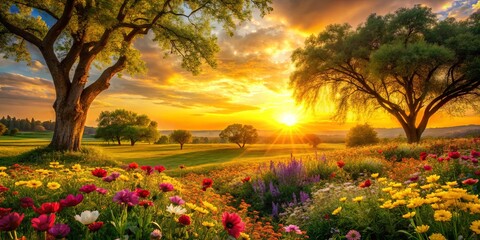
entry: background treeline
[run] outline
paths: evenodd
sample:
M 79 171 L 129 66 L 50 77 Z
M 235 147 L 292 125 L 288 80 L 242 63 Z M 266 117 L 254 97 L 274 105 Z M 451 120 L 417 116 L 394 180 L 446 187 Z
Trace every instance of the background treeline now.
M 29 132 L 33 131 L 34 132 L 53 131 L 55 126 L 55 122 L 50 120 L 46 121 L 35 120 L 35 118 L 26 118 L 24 119 L 8 116 L 3 116 L 0 120 L 0 124 L 3 124 L 8 130 L 3 134 L 10 134 L 20 132 Z M 84 134 L 87 135 L 91 135 L 95 134 L 95 128 L 91 127 L 85 127 Z

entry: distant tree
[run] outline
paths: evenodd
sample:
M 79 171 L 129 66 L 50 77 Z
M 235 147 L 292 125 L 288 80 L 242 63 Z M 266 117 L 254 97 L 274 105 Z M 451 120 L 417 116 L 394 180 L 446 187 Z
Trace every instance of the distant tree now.
M 183 145 L 186 143 L 189 143 L 192 139 L 192 133 L 186 130 L 174 130 L 169 136 L 171 141 L 176 142 L 180 144 L 180 149 L 183 149 Z
M 160 135 L 160 134 L 157 128 L 158 128 L 158 123 L 154 121 L 151 121 L 149 125 L 145 134 L 145 139 L 149 144 L 151 143 L 155 143 L 158 139 Z
M 315 134 L 306 134 L 304 137 L 305 141 L 314 148 L 316 149 L 317 147 L 321 142 L 321 140 L 319 136 Z
M 240 148 L 242 148 L 247 144 L 252 144 L 257 140 L 258 136 L 257 130 L 252 126 L 251 125 L 233 124 L 231 125 L 230 125 L 219 134 L 220 138 L 225 139 L 232 143 L 236 143 Z
M 33 130 L 33 131 L 38 132 L 42 132 L 46 131 L 45 127 L 40 124 L 37 125 L 36 124 Z
M 346 146 L 351 147 L 369 145 L 375 144 L 379 142 L 379 140 L 377 136 L 377 132 L 369 125 L 367 124 L 363 124 L 365 125 L 358 125 L 352 128 L 351 128 L 346 137 Z
M 296 69 L 291 76 L 291 82 L 296 100 L 312 107 L 316 105 L 324 90 L 328 91 L 332 100 L 337 104 L 336 120 L 344 120 L 352 109 L 362 112 L 381 109 L 395 117 L 402 127 L 407 137 L 409 143 L 419 142 L 430 118 L 441 109 L 463 112 L 465 106 L 469 105 L 478 110 L 480 91 L 480 12 L 475 13 L 465 20 L 459 21 L 449 18 L 439 21 L 436 14 L 426 7 L 418 5 L 410 9 L 400 8 L 395 13 L 384 16 L 370 15 L 365 22 L 354 29 L 347 24 L 336 24 L 327 26 L 319 35 L 309 37 L 305 42 L 305 46 L 294 51 L 292 59 Z
M 169 138 L 167 136 L 163 135 L 162 136 L 161 135 L 155 143 L 158 144 L 168 144 L 169 142 Z
M 8 131 L 8 128 L 2 123 L 0 123 L 0 136 L 1 136 Z
M 35 122 L 36 122 L 34 118 L 32 116 L 30 123 L 30 131 L 35 131 L 35 126 L 36 126 Z
M 17 128 L 15 128 L 9 131 L 11 132 L 9 134 L 12 136 L 14 136 L 18 134 L 18 132 L 19 132 L 21 131 Z

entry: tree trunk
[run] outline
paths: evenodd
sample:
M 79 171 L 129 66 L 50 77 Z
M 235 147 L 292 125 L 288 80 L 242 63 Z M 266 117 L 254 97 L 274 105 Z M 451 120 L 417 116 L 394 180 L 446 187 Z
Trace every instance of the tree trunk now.
M 422 135 L 425 129 L 426 128 L 418 128 L 413 125 L 404 125 L 403 128 L 407 138 L 407 142 L 410 144 L 415 143 L 419 143 Z
M 130 138 L 131 142 L 131 146 L 134 146 L 136 142 L 135 140 L 131 139 Z
M 183 147 L 183 144 L 181 142 L 180 144 L 180 148 L 182 151 Z
M 51 142 L 49 146 L 55 150 L 62 151 L 79 151 L 80 149 L 85 124 L 88 110 L 78 110 L 78 108 L 74 108 L 67 106 L 61 106 L 55 108 L 56 116 L 54 134 Z
M 116 137 L 118 145 L 121 145 L 121 138 L 120 137 Z

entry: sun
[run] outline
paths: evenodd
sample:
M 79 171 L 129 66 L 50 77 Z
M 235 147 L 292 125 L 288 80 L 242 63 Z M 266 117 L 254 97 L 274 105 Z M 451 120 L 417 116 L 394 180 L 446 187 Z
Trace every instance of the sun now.
M 280 116 L 279 122 L 289 127 L 291 127 L 297 124 L 298 120 L 296 115 L 291 113 L 285 113 Z

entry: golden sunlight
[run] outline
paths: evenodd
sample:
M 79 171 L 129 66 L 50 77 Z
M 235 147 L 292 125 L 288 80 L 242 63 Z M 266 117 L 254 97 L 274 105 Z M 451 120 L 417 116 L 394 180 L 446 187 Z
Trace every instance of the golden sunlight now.
M 295 114 L 289 113 L 285 113 L 280 116 L 279 122 L 289 127 L 294 126 L 298 121 L 297 116 Z

